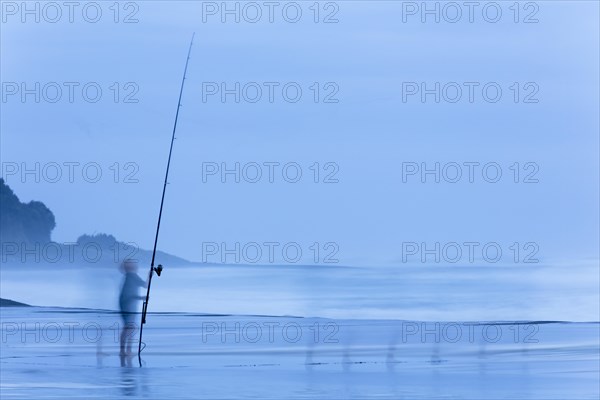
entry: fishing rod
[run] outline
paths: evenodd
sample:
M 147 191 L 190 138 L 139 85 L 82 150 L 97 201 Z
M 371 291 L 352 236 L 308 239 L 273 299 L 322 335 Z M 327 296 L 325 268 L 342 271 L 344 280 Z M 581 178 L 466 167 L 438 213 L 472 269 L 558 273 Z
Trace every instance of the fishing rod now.
M 160 277 L 163 268 L 160 264 L 156 267 L 154 267 L 158 239 L 163 208 L 167 184 L 172 153 L 181 102 L 184 85 L 186 78 L 187 70 L 195 34 L 193 33 L 189 47 L 187 56 L 182 80 L 179 95 L 178 104 L 175 117 L 170 146 L 161 200 L 155 237 L 151 263 L 148 280 L 147 293 L 142 308 L 139 340 L 138 349 L 138 359 L 141 367 L 142 338 L 143 326 L 146 322 L 146 316 L 152 279 L 154 272 Z M 144 349 L 146 346 L 144 342 Z

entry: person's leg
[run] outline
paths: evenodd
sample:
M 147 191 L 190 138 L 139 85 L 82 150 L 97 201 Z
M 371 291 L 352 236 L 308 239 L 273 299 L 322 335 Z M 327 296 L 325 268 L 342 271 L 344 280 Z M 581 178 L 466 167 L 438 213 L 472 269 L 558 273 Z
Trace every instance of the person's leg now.
M 125 312 L 121 313 L 122 319 L 123 325 L 121 330 L 120 341 L 120 354 L 124 355 L 131 353 L 131 337 L 133 334 L 132 328 L 133 324 L 133 314 Z
M 124 355 L 125 353 L 125 346 L 127 330 L 125 322 L 123 320 L 123 325 L 121 330 L 120 339 L 120 355 Z
M 134 331 L 134 324 L 135 323 L 131 322 L 127 324 L 127 353 L 128 355 L 132 354 L 132 347 Z
M 130 355 L 132 352 L 133 337 L 135 333 L 135 326 L 136 328 L 135 319 L 135 313 L 128 313 L 124 315 L 123 339 L 122 344 L 122 351 L 128 355 Z

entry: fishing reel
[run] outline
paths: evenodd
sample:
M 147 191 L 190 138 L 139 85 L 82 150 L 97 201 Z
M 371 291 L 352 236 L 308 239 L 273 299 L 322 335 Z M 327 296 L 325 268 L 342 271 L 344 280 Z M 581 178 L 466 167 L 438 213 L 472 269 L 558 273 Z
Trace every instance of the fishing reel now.
M 160 263 L 157 267 L 153 267 L 154 273 L 155 271 L 157 275 L 160 276 L 163 269 L 163 267 Z

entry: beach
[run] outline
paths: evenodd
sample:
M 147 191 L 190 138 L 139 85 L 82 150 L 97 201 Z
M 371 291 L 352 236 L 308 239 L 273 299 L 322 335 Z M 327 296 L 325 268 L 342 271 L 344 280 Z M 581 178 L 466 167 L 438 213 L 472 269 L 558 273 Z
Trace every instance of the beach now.
M 330 398 L 517 399 L 598 399 L 599 349 L 599 323 L 530 322 L 430 322 L 387 320 L 354 320 L 265 316 L 211 315 L 187 313 L 151 313 L 144 329 L 145 348 L 139 365 L 136 340 L 132 356 L 119 357 L 118 333 L 120 318 L 116 312 L 81 309 L 35 307 L 2 308 L 1 395 L 3 399 L 36 398 L 291 398 L 314 399 Z
M 597 288 L 593 280 L 598 270 L 592 265 L 571 267 L 572 276 L 565 276 L 565 266 L 538 266 L 526 268 L 499 266 L 472 267 L 424 266 L 371 267 L 264 265 L 192 265 L 166 268 L 160 277 L 154 277 L 143 338 L 141 365 L 137 356 L 138 330 L 132 333 L 132 356 L 119 356 L 119 336 L 122 323 L 117 301 L 121 275 L 115 268 L 74 268 L 57 266 L 52 268 L 4 266 L 0 283 L 3 296 L 35 306 L 31 307 L 1 307 L 1 395 L 2 399 L 33 398 L 272 398 L 279 398 L 532 399 L 596 399 L 599 394 L 600 357 Z

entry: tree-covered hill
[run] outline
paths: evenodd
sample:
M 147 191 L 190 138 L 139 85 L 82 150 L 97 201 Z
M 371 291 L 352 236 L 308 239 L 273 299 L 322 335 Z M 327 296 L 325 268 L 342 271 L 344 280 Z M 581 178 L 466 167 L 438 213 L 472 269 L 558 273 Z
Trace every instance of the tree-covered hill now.
M 1 249 L 0 254 L 3 265 L 9 264 L 26 265 L 46 265 L 50 264 L 64 266 L 114 266 L 126 258 L 136 260 L 142 265 L 149 265 L 153 252 L 139 248 L 138 244 L 130 242 L 121 242 L 112 235 L 108 234 L 80 235 L 76 242 L 60 243 L 51 241 L 51 233 L 56 224 L 54 215 L 42 202 L 34 201 L 27 203 L 22 203 L 7 184 L 0 177 L 0 241 Z M 190 264 L 187 260 L 157 250 L 156 262 L 172 266 Z
M 0 237 L 2 242 L 33 243 L 45 243 L 51 241 L 51 233 L 56 225 L 54 215 L 42 202 L 36 201 L 31 201 L 28 203 L 22 203 L 1 177 L 0 180 Z

